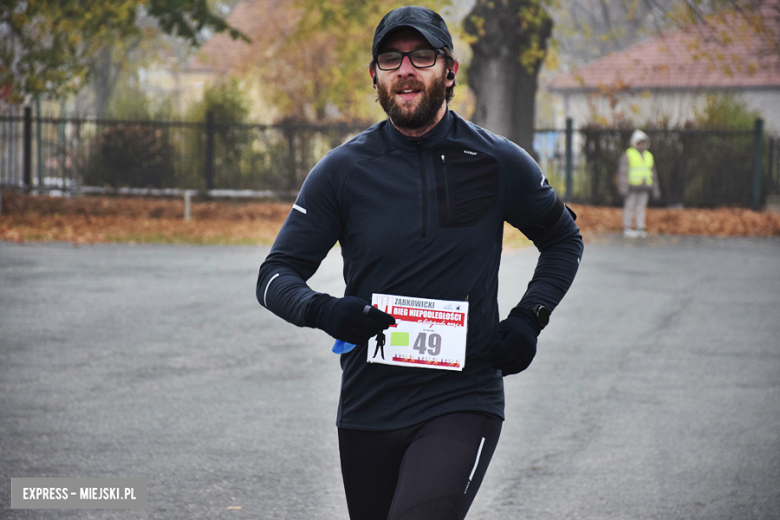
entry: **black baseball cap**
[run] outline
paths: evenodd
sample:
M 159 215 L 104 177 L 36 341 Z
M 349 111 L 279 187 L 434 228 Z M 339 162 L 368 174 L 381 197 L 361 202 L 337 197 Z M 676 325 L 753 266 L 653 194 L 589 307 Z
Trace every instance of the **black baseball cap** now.
M 425 39 L 436 49 L 447 47 L 453 49 L 452 39 L 445 22 L 439 14 L 427 8 L 416 6 L 406 6 L 395 9 L 386 14 L 380 22 L 376 29 L 373 41 L 372 55 L 376 55 L 379 47 L 383 40 L 392 32 L 401 28 L 412 28 L 420 32 Z

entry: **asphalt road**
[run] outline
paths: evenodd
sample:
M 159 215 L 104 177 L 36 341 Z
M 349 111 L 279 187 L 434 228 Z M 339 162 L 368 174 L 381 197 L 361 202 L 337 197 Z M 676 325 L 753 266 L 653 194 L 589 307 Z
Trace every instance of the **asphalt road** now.
M 340 370 L 325 333 L 286 324 L 260 307 L 254 298 L 254 276 L 268 248 L 105 245 L 77 247 L 67 244 L 21 245 L 0 242 L 0 518 L 237 519 L 347 519 L 339 470 L 335 420 Z M 643 242 L 607 237 L 588 244 L 577 281 L 540 338 L 540 352 L 529 371 L 507 379 L 507 417 L 499 446 L 468 519 L 775 519 L 780 517 L 780 239 L 653 238 Z M 10 510 L 11 477 L 145 477 L 149 485 L 149 507 L 144 510 Z M 522 294 L 535 264 L 536 252 L 527 248 L 504 253 L 501 275 L 501 310 L 505 314 Z M 336 295 L 343 289 L 338 252 L 330 255 L 310 285 Z

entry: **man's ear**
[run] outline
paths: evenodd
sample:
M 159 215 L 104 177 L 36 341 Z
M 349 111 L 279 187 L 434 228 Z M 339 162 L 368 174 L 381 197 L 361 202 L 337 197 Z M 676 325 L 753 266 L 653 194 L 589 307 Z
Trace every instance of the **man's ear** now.
M 375 87 L 377 83 L 377 79 L 375 71 L 373 68 L 369 68 L 369 73 L 372 79 L 373 84 Z
M 450 87 L 454 85 L 456 76 L 459 68 L 459 62 L 456 60 L 454 60 L 451 67 L 449 67 L 449 69 L 451 73 L 452 79 L 449 79 L 449 75 L 446 83 L 446 87 Z

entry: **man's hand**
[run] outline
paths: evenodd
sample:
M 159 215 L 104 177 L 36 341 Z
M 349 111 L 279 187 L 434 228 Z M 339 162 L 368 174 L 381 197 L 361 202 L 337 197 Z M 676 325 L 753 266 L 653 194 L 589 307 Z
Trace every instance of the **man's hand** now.
M 395 319 L 390 315 L 377 309 L 358 297 L 350 296 L 339 298 L 335 298 L 325 294 L 317 294 L 310 300 L 306 313 L 306 325 L 323 330 L 335 338 L 350 343 L 359 345 L 395 323 Z
M 526 369 L 531 363 L 536 353 L 537 337 L 541 329 L 532 311 L 524 308 L 514 308 L 506 319 L 497 324 L 488 345 L 488 353 L 485 359 L 497 369 L 501 370 L 503 376 L 519 373 Z

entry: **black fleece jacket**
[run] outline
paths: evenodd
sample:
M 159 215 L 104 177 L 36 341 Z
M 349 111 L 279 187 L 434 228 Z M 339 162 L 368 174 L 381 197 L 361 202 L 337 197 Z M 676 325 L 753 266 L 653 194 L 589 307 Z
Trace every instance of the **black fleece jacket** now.
M 259 303 L 294 325 L 304 326 L 307 304 L 316 293 L 305 284 L 338 240 L 344 261 L 345 295 L 356 296 L 370 302 L 373 293 L 469 302 L 467 358 L 462 372 L 366 363 L 366 343 L 341 356 L 343 373 L 337 425 L 342 428 L 379 431 L 406 427 L 439 415 L 457 411 L 487 412 L 503 417 L 504 399 L 502 374 L 482 359 L 493 328 L 499 321 L 497 294 L 504 221 L 510 223 L 531 238 L 540 252 L 537 268 L 519 305 L 529 309 L 540 303 L 553 310 L 568 290 L 576 274 L 584 247 L 577 227 L 531 157 L 517 145 L 474 125 L 449 110 L 437 126 L 422 138 L 408 138 L 399 133 L 389 121 L 380 122 L 325 156 L 312 170 L 259 273 L 256 291 Z

